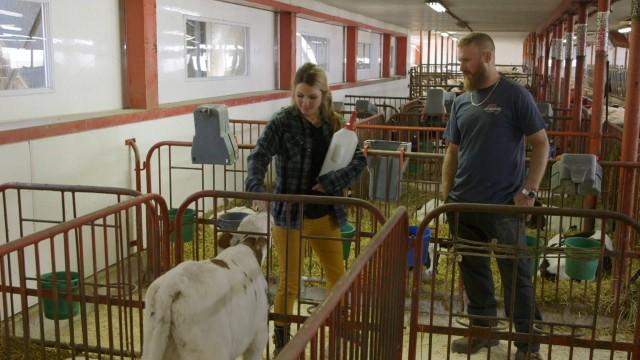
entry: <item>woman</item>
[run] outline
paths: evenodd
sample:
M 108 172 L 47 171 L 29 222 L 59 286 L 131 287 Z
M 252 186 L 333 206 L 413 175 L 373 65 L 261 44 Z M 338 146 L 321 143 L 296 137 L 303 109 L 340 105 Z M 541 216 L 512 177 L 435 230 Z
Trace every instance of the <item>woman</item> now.
M 343 190 L 359 176 L 367 163 L 360 148 L 356 149 L 352 161 L 344 168 L 318 176 L 333 133 L 341 128 L 341 116 L 334 111 L 325 73 L 322 69 L 312 63 L 306 63 L 298 69 L 294 78 L 292 104 L 275 113 L 258 140 L 255 148 L 248 158 L 248 175 L 245 186 L 248 192 L 263 192 L 265 174 L 272 157 L 276 156 L 276 193 L 342 196 Z M 306 204 L 303 209 L 304 221 L 298 219 L 300 212 L 297 206 L 275 201 L 271 206 L 275 224 L 271 230 L 279 262 L 279 284 L 274 305 L 276 314 L 292 314 L 300 282 L 300 227 L 302 223 L 302 236 L 340 237 L 340 226 L 346 223 L 346 211 L 342 205 Z M 327 288 L 331 288 L 344 272 L 341 243 L 337 241 L 317 239 L 309 239 L 311 246 L 317 255 L 327 276 Z M 275 350 L 277 354 L 289 339 L 289 325 L 276 321 L 274 333 Z M 258 207 L 266 208 L 262 202 Z

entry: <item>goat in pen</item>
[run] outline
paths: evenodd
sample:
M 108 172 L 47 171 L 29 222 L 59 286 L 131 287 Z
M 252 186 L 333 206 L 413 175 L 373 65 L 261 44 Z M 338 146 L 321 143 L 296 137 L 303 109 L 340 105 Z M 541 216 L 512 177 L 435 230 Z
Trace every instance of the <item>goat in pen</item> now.
M 215 259 L 200 261 L 185 261 L 161 276 L 150 285 L 145 297 L 143 359 L 148 360 L 188 359 L 193 360 L 215 359 L 232 360 L 241 355 L 247 360 L 261 359 L 268 340 L 268 316 L 269 306 L 267 292 L 267 283 L 261 269 L 261 261 L 267 254 L 268 240 L 263 236 L 235 234 L 230 241 L 231 234 L 224 234 L 227 242 L 233 244 L 244 238 L 238 245 L 226 248 Z M 267 214 L 260 213 L 246 217 L 241 223 L 237 231 L 266 233 Z

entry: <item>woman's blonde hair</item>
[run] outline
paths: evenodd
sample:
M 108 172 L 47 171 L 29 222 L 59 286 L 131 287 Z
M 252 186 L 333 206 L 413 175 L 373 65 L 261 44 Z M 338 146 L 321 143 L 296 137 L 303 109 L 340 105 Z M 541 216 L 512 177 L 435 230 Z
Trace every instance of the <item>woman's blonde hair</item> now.
M 323 69 L 312 63 L 305 63 L 297 70 L 293 81 L 292 102 L 295 106 L 295 89 L 298 84 L 303 83 L 309 86 L 317 86 L 321 92 L 322 96 L 322 101 L 320 107 L 320 116 L 329 120 L 334 132 L 338 130 L 342 127 L 341 116 L 334 111 L 331 92 L 328 86 L 328 83 L 326 75 Z

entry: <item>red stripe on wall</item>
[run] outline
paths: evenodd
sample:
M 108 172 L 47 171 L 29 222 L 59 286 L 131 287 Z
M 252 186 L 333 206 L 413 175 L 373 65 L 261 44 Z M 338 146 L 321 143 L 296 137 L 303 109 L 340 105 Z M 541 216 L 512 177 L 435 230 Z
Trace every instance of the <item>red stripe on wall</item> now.
M 207 99 L 196 102 L 182 103 L 165 105 L 155 109 L 145 110 L 119 110 L 116 114 L 100 115 L 82 114 L 87 118 L 74 120 L 64 121 L 64 117 L 58 123 L 0 131 L 0 145 L 15 143 L 94 130 L 118 126 L 188 114 L 192 113 L 199 105 L 213 103 L 224 104 L 229 107 L 246 105 L 263 102 L 289 98 L 291 93 L 287 91 L 276 90 L 256 95 L 230 96 Z M 401 79 L 401 76 L 391 79 L 381 79 L 362 81 L 355 83 L 342 83 L 329 85 L 333 91 L 363 86 L 374 85 L 390 81 Z M 79 115 L 72 115 L 67 117 L 76 117 Z

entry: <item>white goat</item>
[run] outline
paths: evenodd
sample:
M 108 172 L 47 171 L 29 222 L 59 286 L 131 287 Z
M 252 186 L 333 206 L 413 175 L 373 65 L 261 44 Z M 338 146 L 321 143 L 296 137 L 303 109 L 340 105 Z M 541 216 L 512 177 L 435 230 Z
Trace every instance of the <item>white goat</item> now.
M 143 359 L 148 360 L 191 359 L 195 360 L 214 359 L 232 360 L 241 355 L 247 360 L 261 359 L 268 340 L 268 310 L 267 283 L 261 269 L 261 260 L 266 256 L 268 241 L 265 236 L 224 234 L 223 237 L 233 237 L 228 243 L 241 244 L 224 249 L 215 259 L 202 261 L 185 261 L 161 276 L 150 285 L 145 297 Z M 244 218 L 237 230 L 267 234 L 267 216 L 263 213 Z

